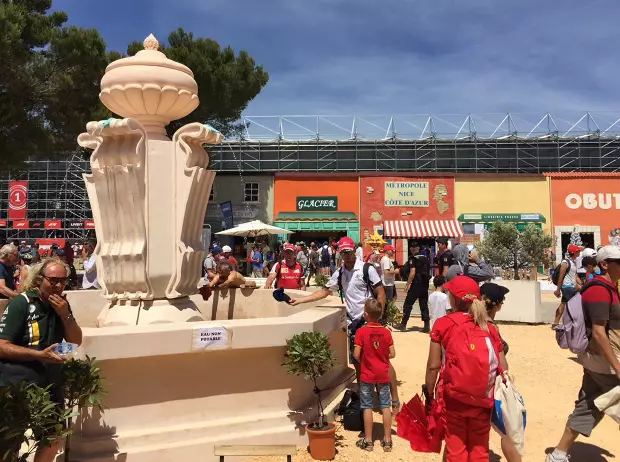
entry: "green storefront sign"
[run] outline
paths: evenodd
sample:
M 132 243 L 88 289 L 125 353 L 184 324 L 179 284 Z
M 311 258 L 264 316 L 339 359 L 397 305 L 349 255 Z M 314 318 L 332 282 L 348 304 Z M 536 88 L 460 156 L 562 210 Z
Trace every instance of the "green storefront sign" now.
M 540 223 L 545 223 L 546 219 L 543 215 L 535 213 L 524 213 L 522 214 L 516 213 L 510 214 L 461 214 L 458 219 L 461 222 L 485 223 L 499 221 L 517 223 L 529 222 Z
M 317 196 L 315 197 L 296 197 L 296 210 L 299 211 L 338 211 L 338 198 L 335 196 Z

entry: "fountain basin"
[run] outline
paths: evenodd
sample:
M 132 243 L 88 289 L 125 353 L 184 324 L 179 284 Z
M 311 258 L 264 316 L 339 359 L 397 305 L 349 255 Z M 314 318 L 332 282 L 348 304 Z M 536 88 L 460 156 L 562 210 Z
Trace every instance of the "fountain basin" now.
M 213 446 L 223 444 L 308 444 L 302 425 L 316 414 L 311 382 L 287 374 L 282 366 L 287 339 L 298 333 L 311 331 L 328 334 L 338 365 L 320 380 L 319 387 L 328 390 L 322 395 L 325 406 L 332 402 L 352 379 L 353 369 L 347 365 L 347 338 L 343 328 L 346 322 L 341 301 L 336 297 L 296 307 L 274 301 L 270 290 L 254 289 L 233 289 L 215 292 L 207 303 L 198 295 L 190 297 L 207 321 L 96 328 L 97 315 L 105 301 L 97 291 L 68 292 L 68 297 L 77 320 L 84 328 L 84 342 L 79 352 L 98 359 L 108 392 L 103 404 L 108 408 L 102 416 L 94 410 L 82 410 L 72 442 L 72 460 L 91 461 L 215 461 Z M 293 297 L 304 292 L 286 291 Z

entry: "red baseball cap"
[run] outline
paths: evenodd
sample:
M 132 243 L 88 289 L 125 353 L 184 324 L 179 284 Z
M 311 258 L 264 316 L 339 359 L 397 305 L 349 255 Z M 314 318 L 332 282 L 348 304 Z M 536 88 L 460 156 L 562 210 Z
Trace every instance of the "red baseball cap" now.
M 568 246 L 568 250 L 567 248 L 569 254 L 574 254 L 583 250 L 583 247 L 573 244 L 572 244 Z
M 351 238 L 347 237 L 342 237 L 344 238 L 341 238 L 338 244 L 339 250 L 342 251 L 348 251 L 355 250 L 355 243 Z
M 389 245 L 385 245 L 383 248 L 384 251 L 395 251 L 395 248 L 391 245 L 387 244 Z
M 455 298 L 470 302 L 474 299 L 480 299 L 481 296 L 479 284 L 471 278 L 467 276 L 458 276 L 443 285 L 444 289 L 449 291 Z
M 291 251 L 295 252 L 296 249 L 294 245 L 289 243 L 284 245 L 284 251 L 290 250 Z

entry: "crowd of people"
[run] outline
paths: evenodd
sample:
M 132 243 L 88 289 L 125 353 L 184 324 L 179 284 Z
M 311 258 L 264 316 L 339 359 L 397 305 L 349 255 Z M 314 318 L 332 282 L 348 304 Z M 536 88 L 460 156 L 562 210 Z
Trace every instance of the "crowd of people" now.
M 422 323 L 420 331 L 430 335 L 426 374 L 423 381 L 428 392 L 429 408 L 440 409 L 445 442 L 445 459 L 449 462 L 489 461 L 489 441 L 491 429 L 500 433 L 502 451 L 507 462 L 520 462 L 523 458 L 514 442 L 493 423 L 493 391 L 497 377 L 509 377 L 508 346 L 494 321 L 509 292 L 507 288 L 493 282 L 493 270 L 474 250 L 462 244 L 449 249 L 447 240 L 438 239 L 437 265 L 431 265 L 429 255 L 417 242 L 410 242 L 410 256 L 402 266 L 395 262 L 395 248 L 386 244 L 381 255 L 373 254 L 366 259 L 353 239 L 344 236 L 335 246 L 300 243 L 283 243 L 273 252 L 265 242 L 250 244 L 248 262 L 253 278 L 266 277 L 265 289 L 305 290 L 309 275 L 328 274 L 327 282 L 313 292 L 281 299 L 293 306 L 316 302 L 332 295 L 340 296 L 346 311 L 349 359 L 355 369 L 364 423 L 364 434 L 357 444 L 361 450 L 374 451 L 372 429 L 375 392 L 383 419 L 384 434 L 380 442 L 384 452 L 392 451 L 392 417 L 401 410 L 397 374 L 391 360 L 397 355 L 395 341 L 385 322 L 386 304 L 397 300 L 395 282 L 398 277 L 406 280 L 402 323 L 397 329 L 407 331 L 413 305 L 419 301 Z M 75 278 L 74 255 L 65 248 L 52 248 L 45 258 L 32 246 L 6 244 L 0 248 L 0 298 L 11 300 L 0 321 L 0 381 L 10 381 L 25 377 L 42 384 L 58 385 L 54 367 L 64 361 L 53 350 L 62 339 L 81 344 L 81 331 L 63 294 Z M 557 273 L 557 296 L 562 298 L 553 327 L 561 324 L 566 305 L 578 294 L 581 298 L 589 346 L 577 359 L 584 369 L 582 385 L 560 441 L 547 456 L 547 462 L 568 462 L 571 445 L 579 435 L 588 436 L 605 415 L 592 403 L 599 397 L 620 385 L 620 301 L 618 290 L 620 275 L 620 247 L 608 246 L 593 250 L 570 245 Z M 235 287 L 253 287 L 255 282 L 245 277 L 229 246 L 214 245 L 204 263 L 206 287 L 213 290 Z M 81 250 L 84 268 L 82 288 L 98 288 L 93 242 L 87 242 Z M 42 452 L 36 462 L 49 460 L 56 447 Z M 326 246 L 329 260 L 321 260 Z
M 63 247 L 53 244 L 47 248 L 41 248 L 37 242 L 29 244 L 25 241 L 14 241 L 10 243 L 0 245 L 0 299 L 12 299 L 19 294 L 18 289 L 26 280 L 32 268 L 43 260 L 49 258 L 57 259 L 67 264 L 70 271 L 69 279 L 65 287 L 66 290 L 87 289 L 99 289 L 100 287 L 97 277 L 96 257 L 94 253 L 97 242 L 91 240 L 79 245 L 76 243 L 71 245 L 67 240 Z M 79 275 L 76 266 L 76 255 L 80 256 L 83 270 Z
M 394 247 L 385 245 L 382 255 L 366 258 L 352 239 L 344 237 L 334 246 L 312 244 L 308 247 L 284 243 L 270 267 L 265 288 L 305 289 L 308 272 L 313 267 L 317 274 L 330 275 L 327 284 L 306 296 L 286 299 L 293 306 L 315 302 L 332 295 L 341 296 L 346 309 L 350 359 L 355 369 L 364 421 L 364 436 L 356 443 L 361 450 L 373 451 L 372 423 L 373 393 L 377 395 L 385 426 L 381 446 L 386 453 L 392 450 L 391 427 L 392 417 L 400 408 L 397 374 L 391 362 L 396 353 L 396 346 L 390 330 L 385 327 L 384 316 L 387 303 L 396 300 L 395 280 L 399 277 L 407 281 L 402 324 L 396 328 L 407 331 L 413 305 L 419 301 L 422 321 L 421 331 L 431 334 L 425 382 L 431 401 L 441 402 L 445 447 L 445 459 L 449 462 L 489 461 L 489 441 L 491 429 L 501 434 L 502 451 L 507 462 L 520 462 L 522 457 L 514 442 L 492 423 L 493 391 L 496 377 L 509 377 L 508 346 L 494 321 L 509 292 L 507 288 L 493 282 L 495 272 L 472 248 L 458 244 L 449 251 L 447 240 L 438 239 L 437 265 L 431 265 L 429 255 L 415 241 L 410 244 L 410 258 L 401 266 L 394 259 Z M 561 308 L 576 294 L 581 292 L 590 345 L 578 358 L 584 369 L 583 384 L 577 395 L 575 409 L 568 419 L 565 431 L 556 447 L 547 456 L 547 462 L 567 462 L 571 445 L 579 435 L 588 436 L 604 415 L 593 403 L 595 399 L 620 384 L 620 299 L 618 295 L 618 281 L 620 277 L 620 249 L 614 245 L 586 251 L 578 270 L 575 262 L 583 249 L 569 245 L 566 258 L 559 267 L 558 297 L 562 297 Z M 261 249 L 257 245 L 251 255 L 252 263 L 262 263 L 258 255 Z M 559 307 L 555 325 L 562 320 L 562 311 Z M 325 250 L 330 257 L 323 262 L 322 254 Z M 466 372 L 475 365 L 479 373 Z M 435 288 L 429 295 L 430 281 Z M 308 258 L 300 258 L 300 251 Z

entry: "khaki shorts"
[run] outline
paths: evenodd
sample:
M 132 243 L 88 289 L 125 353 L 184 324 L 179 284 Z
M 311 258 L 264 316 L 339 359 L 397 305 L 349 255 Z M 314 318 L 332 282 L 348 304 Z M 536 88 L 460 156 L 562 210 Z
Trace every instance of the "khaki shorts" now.
M 578 396 L 573 413 L 568 418 L 567 426 L 573 430 L 584 436 L 589 437 L 592 431 L 603 418 L 604 412 L 600 411 L 594 404 L 594 400 L 601 396 L 620 384 L 620 379 L 615 375 L 597 373 L 584 369 L 583 381 Z

